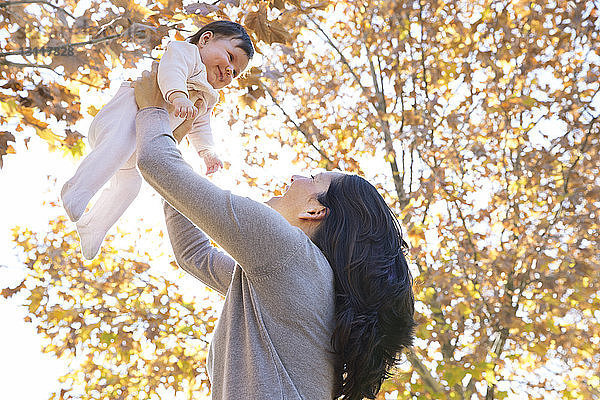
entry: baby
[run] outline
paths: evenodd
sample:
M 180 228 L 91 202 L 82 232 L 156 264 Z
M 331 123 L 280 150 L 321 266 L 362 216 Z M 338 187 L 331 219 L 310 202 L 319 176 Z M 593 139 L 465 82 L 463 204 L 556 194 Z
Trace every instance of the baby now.
M 137 110 L 133 88 L 128 83 L 124 83 L 113 98 L 99 111 L 90 125 L 88 139 L 93 150 L 81 163 L 73 177 L 65 183 L 61 191 L 62 202 L 68 216 L 76 224 L 80 239 L 83 256 L 87 259 L 93 259 L 97 254 L 107 232 L 121 216 L 138 194 L 141 184 L 141 178 L 136 168 L 135 139 L 135 118 Z M 253 45 L 245 29 L 239 24 L 228 21 L 217 21 L 208 24 L 184 42 L 178 41 L 169 43 L 158 67 L 158 84 L 167 104 L 172 131 L 187 121 L 191 122 L 188 138 L 206 165 L 208 175 L 224 165 L 214 151 L 210 123 L 210 115 L 219 98 L 217 90 L 229 85 L 247 66 L 254 53 Z M 87 204 L 98 190 L 110 179 L 110 185 L 102 193 L 89 212 L 84 214 Z

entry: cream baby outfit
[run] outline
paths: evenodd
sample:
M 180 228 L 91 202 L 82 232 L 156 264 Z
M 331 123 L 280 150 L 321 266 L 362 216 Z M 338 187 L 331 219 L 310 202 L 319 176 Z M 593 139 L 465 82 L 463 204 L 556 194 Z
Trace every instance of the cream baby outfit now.
M 135 119 L 138 108 L 135 101 L 134 88 L 126 81 L 119 89 L 116 94 L 97 114 L 90 125 L 88 139 L 93 150 L 83 160 L 72 178 L 64 184 L 61 193 L 63 204 L 70 219 L 77 222 L 76 226 L 81 240 L 82 253 L 86 259 L 93 259 L 98 252 L 107 232 L 118 220 L 138 194 L 141 184 L 141 178 L 136 166 L 136 142 Z M 214 145 L 210 125 L 210 116 L 220 94 L 208 83 L 206 68 L 201 59 L 197 46 L 187 42 L 177 41 L 169 43 L 158 67 L 158 85 L 166 101 L 171 93 L 178 91 L 186 93 L 188 97 L 199 109 L 199 114 L 192 122 L 188 138 L 198 152 L 210 151 Z M 184 118 L 173 116 L 174 108 L 170 103 L 167 107 L 172 132 L 184 122 Z M 103 185 L 110 180 L 110 184 L 102 193 L 89 212 L 84 214 L 87 204 Z

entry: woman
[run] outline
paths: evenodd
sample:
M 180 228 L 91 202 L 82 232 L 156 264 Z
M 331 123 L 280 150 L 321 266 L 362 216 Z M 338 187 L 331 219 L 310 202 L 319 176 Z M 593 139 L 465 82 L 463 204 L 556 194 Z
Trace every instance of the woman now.
M 297 399 L 318 400 L 336 398 L 357 399 L 374 397 L 401 349 L 412 344 L 414 306 L 411 277 L 403 253 L 406 243 L 402 240 L 398 224 L 391 211 L 374 187 L 360 177 L 334 172 L 325 172 L 309 178 L 294 176 L 286 193 L 262 204 L 221 189 L 193 171 L 182 159 L 170 130 L 164 102 L 157 87 L 155 76 L 146 74 L 136 85 L 135 92 L 139 110 L 136 117 L 138 165 L 143 177 L 164 197 L 167 226 L 178 265 L 226 297 L 209 351 L 207 366 L 212 385 L 212 399 Z M 209 236 L 225 250 L 226 254 L 211 246 Z

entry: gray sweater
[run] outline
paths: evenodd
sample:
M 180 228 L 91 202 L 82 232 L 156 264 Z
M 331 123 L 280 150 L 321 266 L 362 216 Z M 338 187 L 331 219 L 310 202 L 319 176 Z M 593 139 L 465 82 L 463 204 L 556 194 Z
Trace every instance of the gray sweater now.
M 167 111 L 159 108 L 146 108 L 138 111 L 136 118 L 138 167 L 146 180 L 166 201 L 165 210 L 168 232 L 178 264 L 196 278 L 225 296 L 225 301 L 208 354 L 207 365 L 212 387 L 212 399 L 234 400 L 266 400 L 289 399 L 324 400 L 332 398 L 334 382 L 334 358 L 331 345 L 331 336 L 334 326 L 334 283 L 332 270 L 323 254 L 300 229 L 292 226 L 278 213 L 266 205 L 221 189 L 197 173 L 183 160 L 170 131 Z M 211 245 L 208 236 L 221 246 L 229 255 Z

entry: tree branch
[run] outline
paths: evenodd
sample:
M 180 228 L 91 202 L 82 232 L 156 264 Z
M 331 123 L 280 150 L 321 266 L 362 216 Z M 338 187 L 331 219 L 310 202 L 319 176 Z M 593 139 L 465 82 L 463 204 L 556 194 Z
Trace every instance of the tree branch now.
M 95 44 L 111 40 L 116 39 L 123 36 L 123 33 L 117 34 L 98 38 L 83 42 L 79 42 L 67 44 L 61 47 L 79 47 L 84 46 L 90 44 Z M 18 55 L 24 56 L 24 53 L 34 50 L 32 49 L 20 49 L 22 50 L 3 53 L 0 53 L 0 57 L 5 57 L 9 56 Z M 58 47 L 57 45 L 52 47 Z
M 572 171 L 576 166 L 580 160 L 587 147 L 587 142 L 593 126 L 597 119 L 600 118 L 600 114 L 590 120 L 589 128 L 580 148 L 580 153 L 569 169 L 566 173 L 563 170 L 563 187 L 564 195 L 566 196 L 568 192 L 568 185 Z M 549 229 L 554 226 L 559 217 L 563 210 L 563 201 L 560 201 L 559 206 L 554 215 L 550 224 L 544 229 L 543 234 L 540 234 L 541 237 L 545 237 Z M 550 151 L 556 146 L 555 144 Z M 594 98 L 595 94 L 591 97 Z M 597 92 L 600 91 L 600 87 Z M 589 102 L 587 106 L 589 107 Z
M 388 121 L 380 117 L 380 122 L 382 126 L 384 135 L 385 147 L 388 159 L 388 163 L 392 171 L 392 175 L 399 202 L 402 209 L 409 203 L 408 197 L 404 188 L 403 176 L 400 175 L 396 156 L 394 148 Z
M 458 198 L 453 198 L 452 201 L 458 211 L 459 217 L 461 220 L 464 229 L 467 235 L 468 242 L 471 248 L 472 248 L 474 260 L 475 264 L 478 261 L 479 257 L 478 252 L 476 248 L 470 231 L 467 225 L 465 217 L 458 203 Z M 444 189 L 449 196 L 450 194 Z
M 392 176 L 399 202 L 400 207 L 403 208 L 407 205 L 409 201 L 404 188 L 403 176 L 399 171 L 396 153 L 393 144 L 390 126 L 387 120 L 384 116 L 386 113 L 386 106 L 381 69 L 379 70 L 381 86 L 379 85 L 377 73 L 371 58 L 373 57 L 365 40 L 364 46 L 366 51 L 373 83 L 376 93 L 377 103 L 374 105 L 375 107 L 378 119 L 383 131 L 386 155 L 387 161 L 392 171 Z
M 377 111 L 381 113 L 386 113 L 385 106 L 385 102 L 382 102 L 382 98 L 383 86 L 380 87 L 378 81 L 377 73 L 376 73 L 372 59 L 372 55 L 369 49 L 367 44 L 365 42 L 365 48 L 367 52 L 367 56 L 369 64 L 369 67 L 373 83 L 378 100 L 379 100 L 376 106 Z
M 432 393 L 438 395 L 446 393 L 444 389 L 431 374 L 428 369 L 421 361 L 416 354 L 413 348 L 408 348 L 406 353 L 409 361 L 413 367 L 421 377 L 426 385 Z
M 329 168 L 336 168 L 338 167 L 335 162 L 331 160 L 323 150 L 316 146 L 312 139 L 310 134 L 301 128 L 299 124 L 286 112 L 276 99 L 274 95 L 266 85 L 261 81 L 259 81 L 261 86 L 269 95 L 272 101 L 279 109 L 284 115 L 296 128 L 299 132 L 303 134 L 308 143 L 320 154 L 322 158 L 326 160 Z
M 425 64 L 425 52 L 423 43 L 424 41 L 424 25 L 422 17 L 423 6 L 421 0 L 419 0 L 419 21 L 421 29 L 420 41 L 421 57 L 421 61 L 423 73 L 424 89 L 427 102 L 428 104 L 429 100 L 428 85 L 426 73 L 427 72 Z
M 101 87 L 82 80 L 70 77 L 65 76 L 65 75 L 55 71 L 53 67 L 46 65 L 35 64 L 23 63 L 17 63 L 6 60 L 0 60 L 0 65 L 4 65 L 25 68 L 40 68 L 47 69 L 60 76 L 66 79 L 84 84 L 87 86 L 95 88 L 99 90 L 105 89 Z
M 433 127 L 433 122 L 431 118 L 430 106 L 429 91 L 427 77 L 427 70 L 425 61 L 426 57 L 424 45 L 425 36 L 424 34 L 425 26 L 423 22 L 422 14 L 423 10 L 423 5 L 421 0 L 419 0 L 419 12 L 418 17 L 421 29 L 420 34 L 420 38 L 419 42 L 421 53 L 421 64 L 423 76 L 424 87 L 423 89 L 425 93 L 425 107 L 424 114 L 425 125 L 429 127 L 429 133 L 426 139 L 431 143 L 433 143 L 434 132 L 436 128 Z M 416 103 L 416 94 L 415 96 L 415 105 Z M 438 164 L 436 159 L 435 165 Z M 416 91 L 416 83 L 415 86 L 415 93 Z M 416 71 L 415 73 L 415 79 L 416 77 Z
M 566 178 L 564 180 L 564 192 L 566 196 L 568 190 L 568 186 L 571 174 L 573 170 L 576 166 L 582 157 L 586 150 L 588 140 L 592 130 L 594 124 L 600 115 L 595 117 L 590 121 L 589 128 L 587 132 L 580 148 L 579 154 L 569 169 L 566 174 Z
M 28 63 L 19 63 L 13 62 L 6 60 L 0 60 L 0 65 L 4 65 L 9 66 L 24 68 L 39 68 L 48 69 L 56 73 L 52 67 L 45 65 L 34 64 Z
M 464 398 L 467 399 L 471 399 L 475 389 L 475 380 L 472 375 L 471 378 L 464 391 Z
M 83 42 L 78 42 L 70 44 L 69 46 L 74 47 L 79 47 L 84 46 L 90 44 L 95 44 L 111 40 L 116 39 L 123 36 L 126 31 L 125 29 L 122 33 L 98 38 Z
M 21 4 L 40 4 L 47 5 L 57 10 L 60 10 L 70 17 L 74 19 L 77 19 L 72 14 L 68 12 L 63 8 L 59 6 L 49 3 L 51 2 L 40 0 L 23 0 L 21 1 L 9 1 L 0 3 L 0 8 Z
M 491 370 L 492 374 L 497 364 L 497 360 L 499 359 L 504 347 L 504 345 L 509 335 L 509 331 L 508 328 L 501 328 L 500 335 L 498 339 L 494 344 L 492 351 L 496 353 L 496 357 L 494 361 L 494 366 Z M 490 384 L 488 383 L 486 395 L 485 400 L 493 400 L 495 392 L 496 384 Z
M 376 57 L 378 64 L 379 75 L 380 83 L 380 96 L 381 96 L 380 100 L 382 104 L 383 111 L 387 114 L 387 106 L 385 98 L 384 84 L 383 79 L 383 73 L 381 65 L 381 60 L 378 54 Z
M 305 17 L 312 22 L 315 26 L 324 36 L 326 40 L 336 52 L 340 57 L 342 63 L 346 66 L 356 82 L 361 88 L 364 94 L 368 97 L 370 96 L 370 92 L 362 84 L 359 77 L 350 65 L 349 62 L 339 49 L 333 42 L 320 26 L 308 15 Z
M 374 107 L 379 121 L 383 129 L 386 153 L 391 170 L 395 188 L 401 209 L 405 207 L 409 201 L 403 186 L 403 180 L 399 172 L 396 154 L 393 145 L 389 124 L 383 116 L 386 112 L 385 107 L 385 99 L 383 93 L 383 87 L 379 88 L 379 84 L 369 52 L 368 57 L 375 89 L 379 100 L 375 105 L 371 101 L 367 102 Z M 308 14 L 306 18 L 313 23 L 316 28 L 325 38 L 325 39 L 340 57 L 341 61 L 348 69 L 356 82 L 360 87 L 367 98 L 371 98 L 371 92 L 360 82 L 360 78 L 350 65 L 349 62 L 327 34 Z M 380 83 L 383 84 L 382 78 Z

